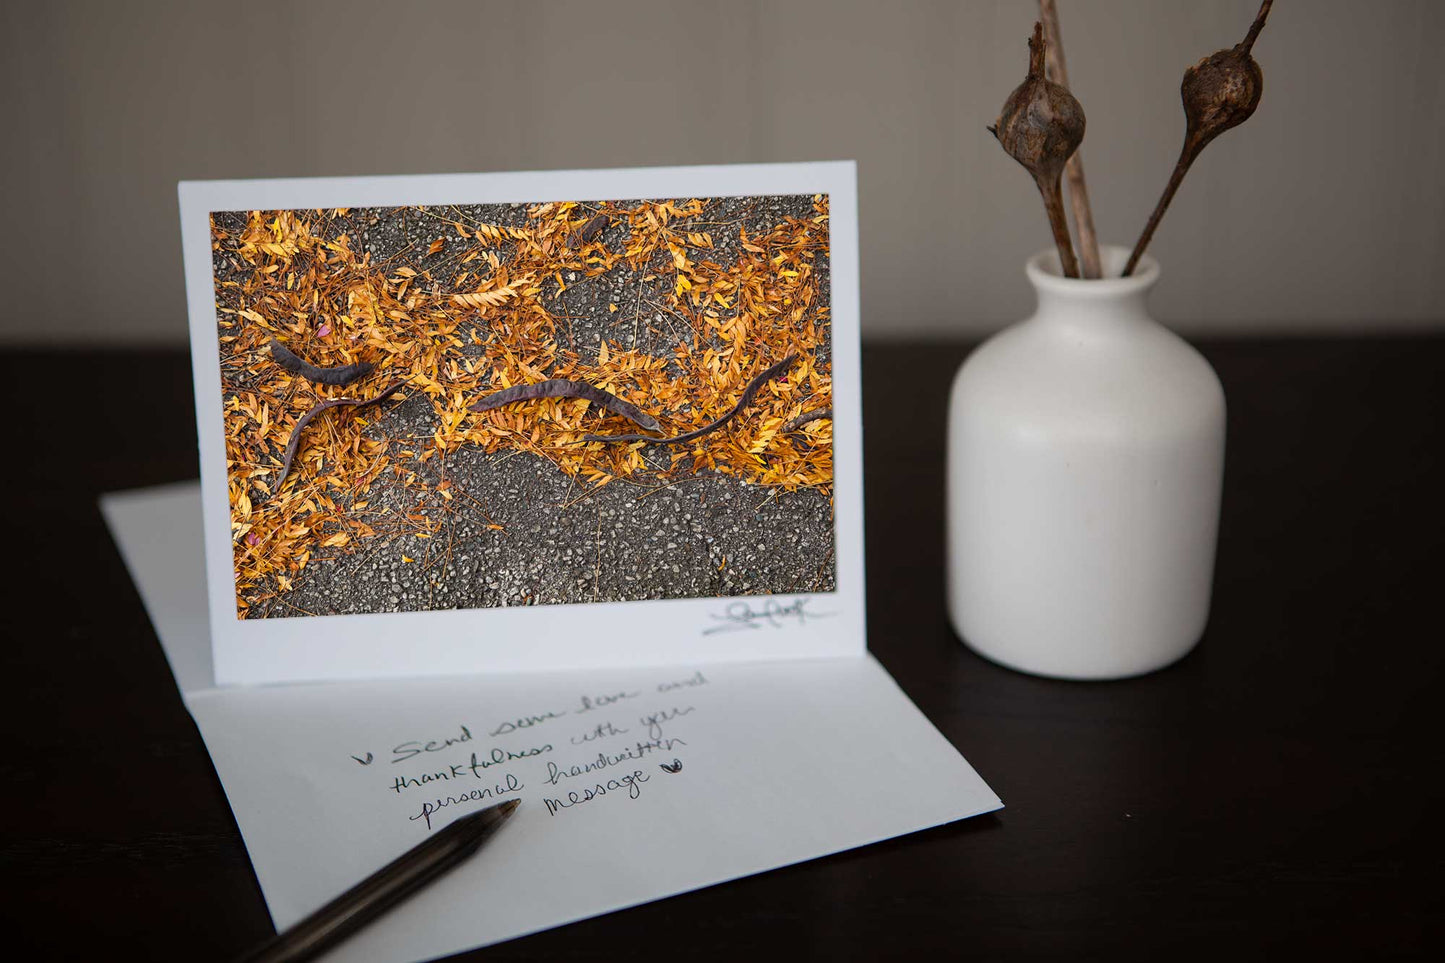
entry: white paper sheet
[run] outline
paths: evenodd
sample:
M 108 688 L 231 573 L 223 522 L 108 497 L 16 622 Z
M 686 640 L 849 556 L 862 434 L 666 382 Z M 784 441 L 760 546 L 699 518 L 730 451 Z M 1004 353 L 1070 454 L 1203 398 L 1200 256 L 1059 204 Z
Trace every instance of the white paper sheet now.
M 336 960 L 420 960 L 455 952 L 997 809 L 1001 802 L 871 657 L 419 680 L 215 688 L 207 681 L 205 596 L 199 589 L 202 550 L 199 493 L 193 485 L 106 497 L 102 507 L 140 590 L 229 797 L 276 925 L 284 928 L 424 837 L 428 828 L 514 795 L 524 804 L 482 853 L 338 949 Z

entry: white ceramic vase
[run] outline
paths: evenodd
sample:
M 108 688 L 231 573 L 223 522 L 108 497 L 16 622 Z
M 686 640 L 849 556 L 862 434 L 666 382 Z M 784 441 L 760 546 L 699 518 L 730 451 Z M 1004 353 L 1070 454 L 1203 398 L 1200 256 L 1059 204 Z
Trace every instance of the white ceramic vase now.
M 996 334 L 971 354 L 953 381 L 948 424 L 948 593 L 952 623 L 965 643 L 990 660 L 1028 673 L 1072 679 L 1114 679 L 1165 667 L 1190 651 L 1203 633 L 1209 610 L 1224 458 L 1225 402 L 1219 379 L 1197 350 L 1149 317 L 1145 298 L 1160 274 L 1157 263 L 1146 255 L 1131 278 L 1118 277 L 1129 251 L 1112 246 L 1102 250 L 1104 280 L 1064 279 L 1054 250 L 1034 256 L 1025 267 L 1039 300 L 1035 315 Z

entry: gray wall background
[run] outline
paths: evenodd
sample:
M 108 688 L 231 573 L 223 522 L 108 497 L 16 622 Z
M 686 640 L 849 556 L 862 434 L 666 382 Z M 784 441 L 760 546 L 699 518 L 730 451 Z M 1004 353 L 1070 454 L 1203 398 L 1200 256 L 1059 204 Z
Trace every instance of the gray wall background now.
M 452 2 L 90 2 L 4 3 L 0 18 L 5 216 L 0 251 L 6 282 L 0 305 L 0 342 L 183 344 L 186 333 L 175 184 L 179 179 L 437 172 L 856 158 L 859 168 L 865 338 L 976 337 L 1032 309 L 1021 262 L 1050 239 L 1033 183 L 983 129 L 1026 70 L 1026 40 L 1036 13 L 1034 2 L 894 2 L 593 0 Z M 1267 82 L 1256 117 L 1209 146 L 1185 184 L 1151 249 L 1165 269 L 1153 303 L 1158 317 L 1191 334 L 1445 328 L 1445 73 L 1435 60 L 1445 41 L 1445 5 L 1431 0 L 1280 0 L 1255 50 Z M 1130 245 L 1162 188 L 1183 136 L 1177 85 L 1186 65 L 1243 37 L 1256 0 L 1059 0 L 1072 85 L 1089 115 L 1083 155 L 1101 237 Z

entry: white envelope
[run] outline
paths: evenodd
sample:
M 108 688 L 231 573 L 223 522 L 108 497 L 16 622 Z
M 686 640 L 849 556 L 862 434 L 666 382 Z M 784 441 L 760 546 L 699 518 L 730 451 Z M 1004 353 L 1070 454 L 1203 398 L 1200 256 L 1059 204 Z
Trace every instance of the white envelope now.
M 284 929 L 425 837 L 428 828 L 497 800 L 518 797 L 524 804 L 478 855 L 344 944 L 329 958 L 359 961 L 425 960 L 998 809 L 999 799 L 870 656 L 799 661 L 218 688 L 212 683 L 202 565 L 200 491 L 190 484 L 107 496 L 102 509 L 146 605 L 188 707 L 200 728 L 240 826 L 274 922 Z

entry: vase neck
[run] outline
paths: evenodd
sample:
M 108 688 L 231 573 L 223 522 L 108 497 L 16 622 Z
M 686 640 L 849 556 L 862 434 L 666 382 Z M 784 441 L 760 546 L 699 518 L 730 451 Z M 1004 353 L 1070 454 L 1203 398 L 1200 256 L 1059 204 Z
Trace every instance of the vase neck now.
M 1056 252 L 1045 252 L 1030 259 L 1026 266 L 1026 273 L 1036 292 L 1038 306 L 1034 317 L 1037 321 L 1083 327 L 1102 333 L 1107 330 L 1131 328 L 1154 323 L 1147 309 L 1147 297 L 1159 275 L 1158 263 L 1146 256 L 1141 259 L 1138 272 L 1128 277 L 1117 276 L 1128 257 L 1128 249 L 1105 245 L 1101 250 L 1104 272 L 1103 279 L 1086 280 L 1061 276 Z
M 1152 322 L 1147 306 L 1147 289 L 1118 292 L 1077 292 L 1038 288 L 1035 318 L 1045 322 L 1088 326 L 1094 328 L 1117 327 L 1129 327 Z M 1085 285 L 1097 283 L 1085 281 L 1076 283 Z

